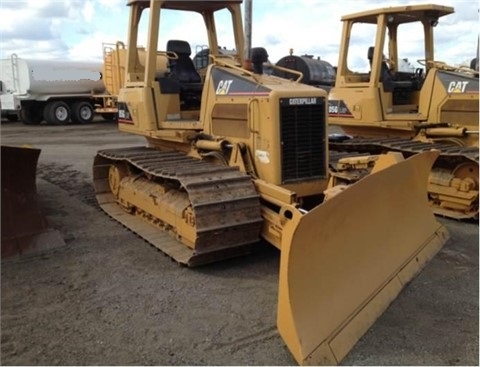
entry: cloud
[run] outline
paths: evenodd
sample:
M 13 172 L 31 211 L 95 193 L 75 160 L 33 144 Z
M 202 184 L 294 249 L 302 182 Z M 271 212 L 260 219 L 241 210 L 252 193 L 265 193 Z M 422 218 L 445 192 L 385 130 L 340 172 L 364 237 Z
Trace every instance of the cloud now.
M 0 58 L 8 57 L 13 51 L 23 57 L 56 58 L 60 55 L 74 60 L 78 58 L 87 61 L 101 57 L 101 43 L 106 42 L 127 41 L 128 19 L 128 8 L 124 0 L 0 0 L 2 19 L 0 23 Z M 266 48 L 272 62 L 276 62 L 293 48 L 296 55 L 312 54 L 337 65 L 342 25 L 341 16 L 380 7 L 419 3 L 413 0 L 392 0 L 386 1 L 350 0 L 335 1 L 317 0 L 253 0 L 252 46 L 262 46 Z M 436 58 L 452 64 L 475 56 L 478 33 L 478 3 L 471 1 L 436 0 L 435 3 L 454 6 L 457 12 L 442 19 L 435 32 Z M 201 17 L 192 18 L 183 15 L 162 19 L 160 48 L 164 49 L 167 39 L 174 38 L 188 40 L 195 52 L 195 45 L 206 45 L 207 37 Z M 223 35 L 218 42 L 224 47 L 233 48 L 233 38 L 227 22 L 219 22 L 216 29 Z M 370 40 L 358 38 L 359 44 L 352 48 L 356 58 L 364 64 Z M 413 45 L 401 57 L 416 58 L 417 45 Z M 146 18 L 140 30 L 141 38 L 140 44 L 146 45 Z
M 21 40 L 17 39 L 9 42 L 8 47 L 4 49 L 4 46 L 0 43 L 0 47 L 5 54 L 2 58 L 8 58 L 14 53 L 21 57 L 28 59 L 65 59 L 65 56 L 68 52 L 68 46 L 63 41 L 56 39 L 58 40 L 41 41 L 35 42 L 35 47 L 32 47 L 32 42 L 28 40 Z
M 54 33 L 52 29 L 52 21 L 48 19 L 33 19 L 17 27 L 10 27 L 2 32 L 2 39 L 10 41 L 17 40 L 33 41 L 53 39 Z
M 253 5 L 252 46 L 266 46 L 271 61 L 275 62 L 288 54 L 289 49 L 293 47 L 295 55 L 310 54 L 318 56 L 334 65 L 338 62 L 339 47 L 342 29 L 341 17 L 344 15 L 382 7 L 418 4 L 418 1 L 406 0 L 392 1 L 344 1 L 330 2 L 319 0 L 270 1 L 254 1 Z M 435 55 L 450 64 L 458 64 L 468 56 L 470 50 L 473 59 L 476 47 L 476 40 L 478 36 L 478 3 L 471 1 L 436 0 L 435 3 L 455 7 L 456 13 L 442 18 L 435 31 Z M 365 34 L 357 35 L 356 39 L 358 44 L 353 46 L 350 51 L 355 54 L 355 58 L 364 63 L 366 58 L 366 51 L 372 40 Z M 414 42 L 411 49 L 404 49 L 405 53 L 402 57 L 414 58 L 423 58 L 423 45 L 419 46 Z M 406 38 L 414 41 L 419 39 L 416 32 L 406 32 Z
M 69 18 L 69 3 L 64 1 L 54 1 L 56 2 L 40 3 L 41 7 L 36 10 L 36 15 L 40 18 Z M 74 3 L 76 2 L 71 2 Z
M 126 7 L 126 1 L 124 0 L 98 0 L 98 2 L 100 5 L 102 7 L 111 11 L 116 11 Z
M 79 44 L 87 44 L 88 40 L 98 27 L 105 23 L 94 24 L 96 15 L 95 2 L 90 0 L 86 1 L 81 0 L 63 1 L 41 0 L 19 1 L 1 0 L 2 18 L 0 25 L 0 58 L 8 57 L 13 53 L 26 58 L 38 57 L 43 59 L 62 58 L 72 58 L 71 49 L 76 57 L 84 57 L 77 52 Z M 97 45 L 98 53 L 97 58 L 101 55 L 101 42 Z M 88 50 L 96 49 L 90 46 Z
M 84 4 L 83 8 L 81 10 L 82 16 L 83 14 L 83 20 L 87 21 L 85 22 L 91 23 L 93 19 L 94 15 L 95 12 L 93 3 L 90 1 L 86 1 Z
M 88 38 L 85 38 L 81 41 L 72 46 L 69 47 L 68 51 L 68 55 L 70 59 L 74 60 L 97 61 L 103 61 L 103 44 L 115 44 L 119 39 L 115 36 L 100 32 L 93 33 L 95 34 L 90 34 Z

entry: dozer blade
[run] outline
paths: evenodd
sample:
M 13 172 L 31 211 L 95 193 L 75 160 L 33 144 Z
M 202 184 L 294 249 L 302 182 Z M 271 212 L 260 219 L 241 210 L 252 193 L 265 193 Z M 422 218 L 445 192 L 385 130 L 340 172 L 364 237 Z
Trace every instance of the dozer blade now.
M 304 215 L 297 211 L 292 213 L 292 217 L 284 227 L 281 251 L 278 316 L 277 321 L 279 332 L 299 364 L 310 365 L 333 365 L 339 363 L 406 285 L 440 249 L 450 236 L 445 228 L 437 222 L 427 201 L 427 178 L 431 167 L 438 154 L 434 152 L 426 152 L 415 156 L 366 177 Z
M 37 164 L 41 149 L 6 146 L 1 145 L 1 257 L 4 258 L 16 255 L 28 253 L 53 247 L 60 241 L 57 234 L 48 228 L 46 219 L 41 213 L 38 202 L 36 183 L 36 172 Z

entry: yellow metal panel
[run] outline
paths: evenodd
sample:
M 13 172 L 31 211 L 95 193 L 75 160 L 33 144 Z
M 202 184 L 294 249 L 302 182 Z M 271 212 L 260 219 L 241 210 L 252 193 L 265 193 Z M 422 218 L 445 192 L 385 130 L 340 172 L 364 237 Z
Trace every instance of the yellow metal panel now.
M 332 363 L 329 355 L 324 355 L 317 350 L 327 350 L 321 344 L 328 343 L 338 363 L 397 295 L 403 285 L 414 276 L 448 239 L 448 233 L 435 219 L 427 201 L 426 184 L 429 170 L 438 153 L 428 151 L 366 177 L 323 204 L 304 215 L 294 210 L 291 220 L 287 220 L 283 230 L 279 290 L 278 329 L 299 364 Z

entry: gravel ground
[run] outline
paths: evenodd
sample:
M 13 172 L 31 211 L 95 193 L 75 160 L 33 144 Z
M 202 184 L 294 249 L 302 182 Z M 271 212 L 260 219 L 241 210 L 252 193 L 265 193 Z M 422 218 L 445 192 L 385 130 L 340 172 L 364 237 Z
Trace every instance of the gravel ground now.
M 1 261 L 1 365 L 295 365 L 276 329 L 276 310 L 280 252 L 268 244 L 259 243 L 257 252 L 252 255 L 194 269 L 181 267 L 106 215 L 96 207 L 91 180 L 91 165 L 96 151 L 100 149 L 144 144 L 143 138 L 118 132 L 114 123 L 99 122 L 81 126 L 26 126 L 20 123 L 2 123 L 1 142 L 8 145 L 28 144 L 42 149 L 38 169 L 38 190 L 43 210 L 52 226 L 62 234 L 65 245 L 44 253 Z M 412 281 L 345 358 L 343 365 L 479 365 L 479 319 L 478 224 L 441 219 L 453 237 L 417 278 Z

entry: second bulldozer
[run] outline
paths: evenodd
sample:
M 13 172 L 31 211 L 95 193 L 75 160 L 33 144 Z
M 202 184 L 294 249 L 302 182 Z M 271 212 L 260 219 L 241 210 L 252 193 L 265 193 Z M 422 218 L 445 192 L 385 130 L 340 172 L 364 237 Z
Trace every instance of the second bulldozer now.
M 436 148 L 440 153 L 428 178 L 428 189 L 429 201 L 435 213 L 457 219 L 478 218 L 479 176 L 479 86 L 478 71 L 466 67 L 452 66 L 437 60 L 434 54 L 434 29 L 443 17 L 453 13 L 453 7 L 437 5 L 411 5 L 378 9 L 342 16 L 343 30 L 335 85 L 329 92 L 329 123 L 341 127 L 352 139 L 331 139 L 330 148 L 336 150 L 376 153 L 386 151 L 402 152 L 407 156 Z M 366 69 L 357 68 L 354 50 L 360 37 L 363 42 L 366 37 L 371 37 L 371 46 L 365 50 Z M 410 63 L 408 68 L 400 68 L 407 61 L 400 58 L 412 54 L 417 56 L 416 67 Z M 411 34 L 419 35 L 412 42 Z
M 268 55 L 263 48 L 252 54 L 253 71 L 243 58 L 244 42 L 240 0 L 187 1 L 129 0 L 130 19 L 126 53 L 125 82 L 118 95 L 118 122 L 120 131 L 145 136 L 146 146 L 101 150 L 95 156 L 93 172 L 98 204 L 111 216 L 183 265 L 195 266 L 250 252 L 262 237 L 281 251 L 278 312 L 278 330 L 299 364 L 337 364 L 413 277 L 439 250 L 448 238 L 448 232 L 435 219 L 427 202 L 426 185 L 428 172 L 438 153 L 429 151 L 404 160 L 401 154 L 378 155 L 372 173 L 323 202 L 330 175 L 329 168 L 342 155 L 329 155 L 327 133 L 327 93 L 321 89 L 262 73 L 262 65 Z M 205 24 L 211 61 L 202 80 L 192 65 L 190 43 L 176 39 L 161 39 L 163 19 L 174 11 L 190 12 Z M 138 48 L 142 18 L 148 17 L 148 35 L 145 49 Z M 218 44 L 228 45 L 233 41 L 236 54 L 222 55 Z M 226 32 L 228 21 L 232 31 Z

